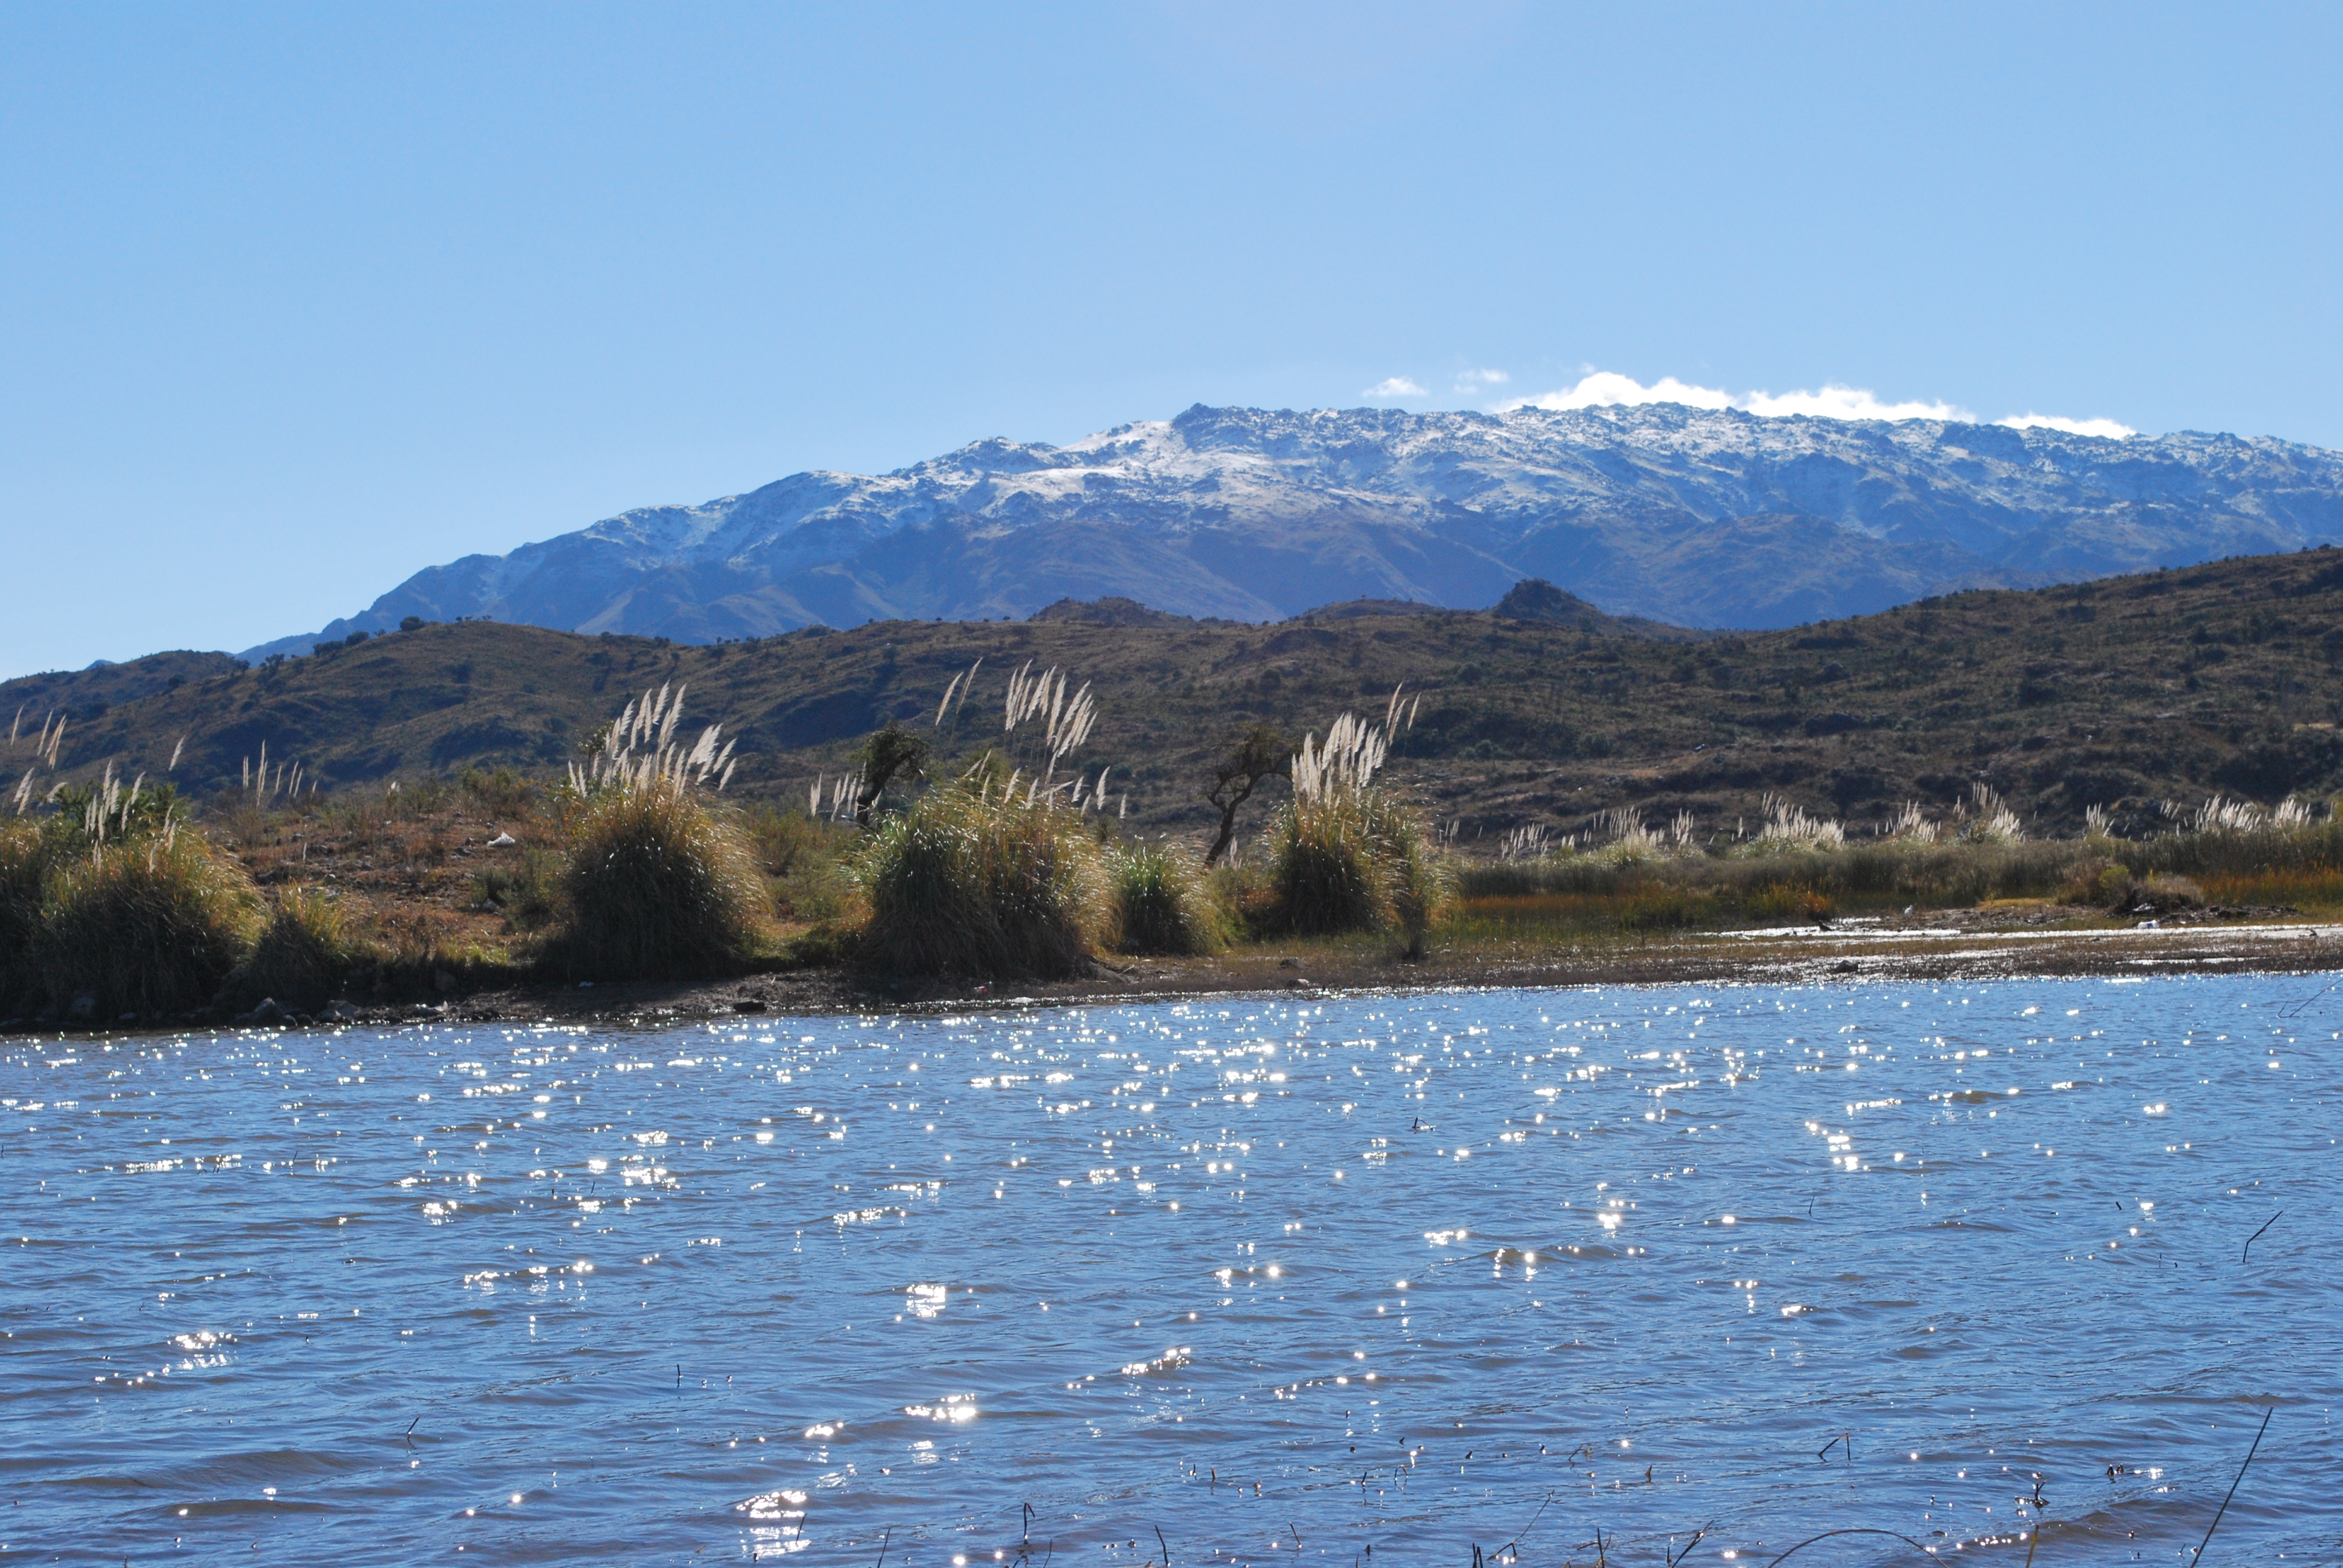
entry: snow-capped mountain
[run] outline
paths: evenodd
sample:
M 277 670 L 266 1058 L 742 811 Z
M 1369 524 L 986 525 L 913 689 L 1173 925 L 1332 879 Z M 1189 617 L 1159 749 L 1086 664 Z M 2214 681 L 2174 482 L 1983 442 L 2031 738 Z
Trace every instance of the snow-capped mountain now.
M 1262 620 L 1353 598 L 1403 598 L 1463 608 L 1490 606 L 1521 578 L 1544 577 L 1610 611 L 1704 627 L 1770 628 L 1867 611 L 1963 586 L 2027 586 L 2343 538 L 2343 454 L 2275 439 L 2189 433 L 2118 439 L 1936 420 L 1856 421 L 1654 405 L 1495 414 L 1212 408 L 1198 405 L 1171 421 L 1124 424 L 1063 447 L 990 439 L 884 476 L 811 471 L 703 505 L 642 508 L 503 556 L 474 556 L 419 572 L 355 617 L 257 650 L 305 651 L 316 638 L 459 616 L 698 640 L 884 618 L 1021 618 L 1059 598 L 1119 595 L 1180 614 Z

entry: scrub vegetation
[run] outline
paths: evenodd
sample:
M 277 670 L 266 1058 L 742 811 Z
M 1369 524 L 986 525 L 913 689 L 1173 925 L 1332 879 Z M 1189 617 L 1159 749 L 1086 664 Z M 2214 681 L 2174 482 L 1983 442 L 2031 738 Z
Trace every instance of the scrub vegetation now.
M 498 627 L 417 628 L 283 669 L 109 676 L 119 709 L 17 714 L 0 763 L 0 1017 L 112 1021 L 444 998 L 488 981 L 675 980 L 804 966 L 845 968 L 875 982 L 1062 979 L 1160 960 L 1321 950 L 1405 962 L 1647 941 L 1686 932 L 1941 917 L 2084 927 L 2343 912 L 2343 829 L 2323 788 L 2341 781 L 2331 697 L 2307 665 L 2343 655 L 2302 629 L 2321 604 L 2343 611 L 2343 566 L 2321 551 L 2035 593 L 1967 595 L 1795 634 L 1665 639 L 1450 613 L 1332 617 L 1272 628 L 1209 625 L 895 627 L 689 650 Z M 642 662 L 713 671 L 718 702 L 819 653 L 824 738 L 764 751 L 773 710 L 739 732 L 682 726 L 686 683 L 664 680 L 569 729 L 548 683 L 538 739 L 466 765 L 348 778 L 349 752 L 258 735 L 246 719 L 299 689 L 311 726 L 340 722 L 314 704 L 363 657 L 398 661 L 472 649 L 468 681 L 504 681 L 548 648 L 583 649 L 598 684 Z M 1956 712 L 1924 697 L 1951 680 L 1975 685 L 2029 648 L 2036 659 L 2177 658 L 2139 691 L 2066 668 Z M 1813 685 L 1745 681 L 1827 652 L 1812 678 L 1850 703 L 1809 723 Z M 75 759 L 73 748 L 155 733 L 147 771 Z M 169 729 L 192 688 L 235 695 L 235 722 Z M 1936 669 L 1922 654 L 1976 621 L 2016 630 Z M 377 736 L 399 746 L 397 689 L 374 699 Z M 1043 645 L 1098 652 L 1100 668 L 1041 663 Z M 1374 690 L 1362 683 L 1402 657 L 1424 665 Z
M 93 778 L 107 762 L 158 779 L 176 748 L 180 789 L 207 804 L 236 789 L 266 744 L 272 778 L 296 759 L 322 798 L 507 769 L 538 782 L 558 779 L 583 734 L 645 688 L 689 683 L 696 709 L 726 718 L 743 762 L 724 798 L 794 804 L 818 777 L 836 781 L 891 719 L 951 757 L 999 729 L 1005 678 L 1023 667 L 1081 672 L 1097 719 L 1081 754 L 1115 770 L 1111 789 L 1130 827 L 1211 845 L 1221 811 L 1204 794 L 1226 765 L 1222 799 L 1256 788 L 1241 834 L 1285 792 L 1274 761 L 1342 711 L 1378 713 L 1393 685 L 1407 683 L 1413 719 L 1384 769 L 1464 854 L 1492 856 L 1504 835 L 1530 825 L 1582 838 L 1609 812 L 1634 808 L 1657 828 L 1689 811 L 1707 834 L 1765 818 L 1768 794 L 1868 839 L 1911 800 L 1940 819 L 1985 781 L 2033 838 L 2079 836 L 2089 807 L 2107 808 L 2126 838 L 2162 829 L 2161 802 L 2326 797 L 2343 787 L 2343 551 L 2318 549 L 2039 589 L 1958 593 L 1875 614 L 1772 632 L 1679 632 L 1599 618 L 1574 622 L 1391 606 L 1338 607 L 1283 623 L 891 622 L 696 647 L 482 622 L 431 625 L 247 670 L 216 656 L 177 654 L 0 684 L 0 721 L 18 713 L 28 740 L 52 715 L 65 734 L 39 784 Z M 1251 759 L 1237 742 L 1259 727 L 1284 741 Z

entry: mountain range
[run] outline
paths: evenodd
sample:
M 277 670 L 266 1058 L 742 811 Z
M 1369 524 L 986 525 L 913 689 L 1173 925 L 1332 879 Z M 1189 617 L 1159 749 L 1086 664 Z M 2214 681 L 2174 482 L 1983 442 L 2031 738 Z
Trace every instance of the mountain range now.
M 2304 547 L 2343 537 L 2343 453 L 2271 438 L 2188 432 L 2121 439 L 1943 420 L 1844 420 L 1652 405 L 1498 413 L 1192 407 L 1172 420 L 1126 423 L 1064 447 L 991 439 L 881 476 L 812 471 L 700 505 L 645 507 L 500 556 L 475 555 L 418 572 L 357 615 L 247 651 L 250 658 L 422 620 L 480 618 L 569 630 L 662 636 L 689 644 L 880 620 L 1022 618 L 1058 600 L 1120 597 L 1173 614 L 1259 623 L 1341 601 L 1377 599 L 1482 609 L 1525 578 L 1544 578 L 1611 613 L 1693 628 L 1771 628 L 1857 614 L 1969 587 L 2020 588 Z

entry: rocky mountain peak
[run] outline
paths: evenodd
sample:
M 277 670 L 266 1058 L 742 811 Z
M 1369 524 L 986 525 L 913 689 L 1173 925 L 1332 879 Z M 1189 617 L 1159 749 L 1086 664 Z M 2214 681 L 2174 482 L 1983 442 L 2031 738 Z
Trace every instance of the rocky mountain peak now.
M 2278 440 L 2188 433 L 2121 439 L 1936 420 L 1855 421 L 1653 405 L 1492 413 L 1217 407 L 1196 404 L 1167 421 L 1131 421 L 1062 447 L 992 437 L 885 476 L 813 471 L 700 505 L 644 508 L 509 553 L 430 568 L 326 630 L 250 651 L 307 651 L 311 640 L 458 615 L 702 640 L 880 619 L 1024 617 L 1057 601 L 1126 598 L 1171 614 L 1267 621 L 1345 599 L 1390 599 L 1477 608 L 1495 604 L 1523 578 L 1540 578 L 1604 613 L 1692 627 L 1763 628 L 1864 612 L 1961 587 L 2030 585 L 2301 547 L 2343 536 L 2343 454 Z

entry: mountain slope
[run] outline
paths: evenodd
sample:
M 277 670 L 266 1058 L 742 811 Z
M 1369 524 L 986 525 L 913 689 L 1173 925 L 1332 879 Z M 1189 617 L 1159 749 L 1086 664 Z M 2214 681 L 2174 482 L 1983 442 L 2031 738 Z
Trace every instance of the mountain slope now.
M 1939 421 L 1845 421 L 1653 406 L 1487 414 L 1214 409 L 1197 405 L 1172 421 L 1128 424 L 1062 447 L 990 439 L 885 476 L 811 472 L 700 506 L 644 508 L 502 556 L 474 556 L 420 572 L 356 617 L 252 651 L 307 651 L 316 637 L 466 617 L 702 641 L 879 619 L 1019 618 L 1057 599 L 1124 597 L 1183 615 L 1269 621 L 1339 599 L 1388 598 L 1468 608 L 1490 605 L 1521 577 L 1543 577 L 1610 611 L 1691 626 L 1765 628 L 1867 611 L 1968 586 L 2028 586 L 2299 547 L 2343 536 L 2343 454 L 2280 441 L 2187 433 L 2121 440 Z
M 699 648 L 496 624 L 441 625 L 251 670 L 194 674 L 170 689 L 170 655 L 118 668 L 147 695 L 75 709 L 59 759 L 67 778 L 89 779 L 106 764 L 158 779 L 184 735 L 179 787 L 211 800 L 234 791 L 261 746 L 347 802 L 432 774 L 504 764 L 554 777 L 585 735 L 647 689 L 688 682 L 687 726 L 720 720 L 745 759 L 733 793 L 800 801 L 818 773 L 836 778 L 859 739 L 892 717 L 920 726 L 955 767 L 980 745 L 1001 742 L 1000 699 L 1009 674 L 1030 659 L 1092 684 L 1101 719 L 1078 763 L 1107 766 L 1149 829 L 1196 827 L 1210 749 L 1232 727 L 1256 722 L 1319 734 L 1344 709 L 1379 717 L 1398 681 L 1423 705 L 1395 749 L 1393 773 L 1442 813 L 1497 832 L 1531 820 L 1577 831 L 1603 809 L 1636 804 L 1661 820 L 1680 809 L 1712 825 L 1760 817 L 1768 790 L 1855 824 L 1875 824 L 1908 799 L 1941 813 L 1981 780 L 2045 827 L 2078 828 L 2085 807 L 2127 802 L 2129 831 L 2166 827 L 2153 799 L 2192 808 L 2215 789 L 2262 799 L 2343 788 L 2343 552 L 2328 548 L 2042 590 L 1965 592 L 1873 616 L 1786 630 L 1674 640 L 1633 624 L 1590 620 L 1552 590 L 1523 592 L 1503 614 L 1442 611 L 1300 619 L 1267 626 L 1071 614 L 1021 623 L 885 623 Z M 31 758 L 34 709 L 23 740 L 0 751 L 0 793 L 33 767 L 36 794 L 56 777 Z M 0 684 L 0 705 L 55 697 L 54 687 Z M 940 733 L 929 726 L 954 687 L 975 694 Z

